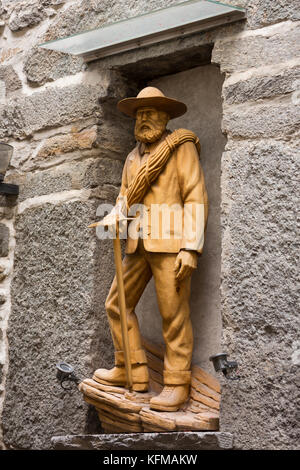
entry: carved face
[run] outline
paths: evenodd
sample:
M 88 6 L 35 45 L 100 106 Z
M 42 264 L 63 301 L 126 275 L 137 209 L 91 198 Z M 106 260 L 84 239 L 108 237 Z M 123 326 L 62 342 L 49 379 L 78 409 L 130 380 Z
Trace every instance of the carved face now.
M 136 115 L 135 134 L 136 140 L 146 143 L 151 143 L 156 141 L 160 139 L 166 128 L 167 122 L 169 121 L 169 117 L 167 113 L 163 111 L 160 111 L 153 107 L 144 107 L 138 109 Z

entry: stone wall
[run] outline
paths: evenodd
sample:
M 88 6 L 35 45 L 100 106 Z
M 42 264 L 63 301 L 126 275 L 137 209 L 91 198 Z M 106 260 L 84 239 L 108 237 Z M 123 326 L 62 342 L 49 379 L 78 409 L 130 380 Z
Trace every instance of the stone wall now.
M 75 390 L 68 393 L 61 390 L 55 379 L 55 362 L 64 359 L 81 366 L 80 374 L 85 375 L 100 364 L 110 365 L 112 360 L 111 342 L 103 307 L 105 298 L 113 273 L 111 247 L 97 242 L 94 234 L 87 230 L 87 224 L 93 220 L 98 202 L 113 201 L 118 190 L 123 160 L 131 146 L 132 122 L 116 114 L 114 106 L 119 97 L 134 95 L 140 85 L 156 77 L 206 63 L 212 49 L 212 60 L 226 76 L 223 86 L 223 131 L 228 139 L 222 162 L 221 188 L 222 236 L 221 275 L 222 347 L 240 364 L 240 382 L 223 382 L 222 397 L 221 430 L 234 433 L 235 448 L 297 448 L 297 373 L 300 362 L 299 322 L 296 310 L 296 155 L 299 121 L 299 3 L 295 0 L 225 0 L 247 8 L 247 20 L 198 35 L 119 55 L 87 65 L 80 59 L 37 48 L 39 43 L 85 30 L 172 4 L 177 0 L 90 0 L 0 0 L 0 139 L 11 143 L 15 150 L 7 180 L 21 185 L 18 201 L 1 198 L 0 317 L 0 403 L 2 442 L 6 448 L 48 448 L 53 434 L 97 432 L 95 418 Z

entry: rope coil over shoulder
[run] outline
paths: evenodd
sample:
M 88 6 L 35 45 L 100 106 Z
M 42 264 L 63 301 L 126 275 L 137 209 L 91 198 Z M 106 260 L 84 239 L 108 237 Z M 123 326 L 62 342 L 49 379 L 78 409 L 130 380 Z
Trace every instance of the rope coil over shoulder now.
M 199 156 L 200 154 L 200 143 L 198 137 L 191 131 L 184 129 L 177 129 L 166 137 L 164 141 L 158 146 L 156 150 L 146 161 L 140 168 L 134 179 L 130 184 L 125 195 L 124 195 L 127 200 L 127 206 L 128 210 L 133 204 L 141 203 L 145 194 L 149 189 L 151 185 L 159 175 L 165 166 L 170 157 L 176 148 L 180 145 L 187 142 L 193 142 L 197 149 Z

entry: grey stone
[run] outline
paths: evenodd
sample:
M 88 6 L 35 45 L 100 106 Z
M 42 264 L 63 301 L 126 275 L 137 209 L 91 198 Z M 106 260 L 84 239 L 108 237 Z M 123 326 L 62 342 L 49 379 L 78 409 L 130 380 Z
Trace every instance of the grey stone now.
M 299 442 L 299 430 L 296 411 L 299 406 L 299 371 L 291 359 L 294 341 L 298 338 L 300 325 L 297 309 L 297 255 L 298 249 L 296 219 L 297 195 L 297 176 L 299 169 L 297 149 L 286 142 L 266 139 L 258 142 L 237 142 L 223 156 L 222 183 L 223 192 L 222 213 L 223 239 L 221 299 L 223 331 L 222 348 L 230 354 L 230 358 L 237 360 L 241 379 L 236 382 L 222 380 L 222 392 L 220 429 L 232 432 L 235 437 L 235 449 L 296 449 Z
M 7 277 L 8 273 L 8 269 L 6 269 L 6 267 L 2 265 L 0 265 L 0 282 L 4 280 Z
M 226 4 L 234 6 L 239 6 L 246 9 L 247 21 L 247 26 L 252 29 L 258 28 L 286 20 L 300 20 L 300 7 L 299 0 L 292 1 L 288 0 L 279 0 L 275 2 L 272 0 L 226 0 Z
M 223 95 L 227 104 L 242 103 L 248 101 L 256 100 L 264 98 L 267 98 L 292 92 L 300 88 L 300 66 L 295 66 L 276 73 L 272 73 L 262 76 L 257 76 L 244 80 L 239 81 L 223 88 Z
M 33 173 L 29 172 L 19 176 L 17 175 L 11 178 L 20 188 L 18 201 L 20 202 L 28 198 L 65 191 L 76 189 L 90 189 L 99 187 L 100 193 L 97 197 L 102 199 L 106 197 L 108 189 L 113 186 L 113 194 L 117 196 L 122 174 L 123 162 L 117 160 L 106 158 L 95 158 L 80 162 L 72 162 L 60 165 L 57 167 L 46 170 Z
M 99 108 L 98 98 L 106 91 L 100 84 L 98 86 L 86 85 L 81 84 L 62 88 L 47 89 L 43 91 L 29 96 L 17 98 L 8 102 L 5 106 L 3 105 L 0 110 L 1 123 L 0 134 L 0 138 L 11 136 L 18 138 L 23 138 L 30 135 L 39 130 L 51 127 L 67 124 L 77 120 L 92 116 Z
M 220 432 L 191 432 L 176 432 L 154 433 L 111 434 L 93 435 L 76 435 L 56 436 L 51 439 L 54 450 L 109 450 L 113 451 L 120 450 L 216 450 L 225 450 L 232 449 L 233 445 L 233 434 Z
M 94 232 L 86 227 L 95 219 L 97 201 L 77 202 L 53 205 L 46 203 L 43 207 L 28 209 L 16 218 L 16 247 L 14 265 L 14 276 L 11 293 L 12 305 L 8 326 L 9 362 L 3 418 L 4 439 L 8 448 L 35 449 L 50 448 L 50 435 L 70 433 L 99 432 L 99 425 L 74 385 L 70 392 L 64 391 L 57 382 L 55 364 L 62 359 L 74 365 L 80 379 L 90 375 L 99 366 L 111 367 L 113 358 L 111 337 L 104 308 L 104 304 L 114 273 L 114 269 L 111 240 L 101 241 L 97 240 Z
M 247 70 L 253 67 L 257 67 L 285 62 L 299 56 L 300 26 L 291 26 L 288 31 L 275 33 L 269 36 L 257 35 L 243 38 L 239 38 L 232 40 L 221 40 L 216 42 L 212 55 L 212 62 L 219 64 L 222 72 L 234 72 Z
M 72 75 L 77 73 L 86 69 L 83 59 L 71 55 L 48 50 L 36 47 L 34 47 L 28 54 L 24 64 L 24 72 L 28 81 L 32 84 L 40 86 L 46 83 L 68 75 Z
M 233 107 L 226 108 L 224 111 L 224 116 L 222 124 L 223 131 L 232 136 L 242 138 L 266 138 L 284 136 L 291 138 L 299 130 L 300 116 L 300 110 L 298 105 L 292 101 L 292 96 L 290 96 L 280 101 L 274 101 L 261 104 L 237 105 Z
M 9 66 L 0 66 L 0 80 L 3 80 L 5 84 L 6 91 L 15 91 L 21 88 L 22 88 L 22 83 L 14 69 L 11 65 L 7 65 Z
M 78 170 L 75 168 L 75 175 L 77 171 L 81 171 L 81 179 L 83 187 L 90 188 L 107 185 L 114 185 L 118 186 L 121 181 L 122 173 L 124 162 L 118 160 L 105 158 L 95 160 L 91 160 L 85 168 L 78 166 Z
M 9 27 L 12 31 L 16 31 L 21 30 L 27 27 L 32 27 L 37 25 L 43 20 L 49 16 L 53 16 L 57 12 L 52 8 L 48 8 L 52 5 L 57 5 L 65 2 L 64 1 L 50 0 L 36 0 L 28 1 L 23 1 L 15 2 L 10 7 Z
M 20 176 L 15 176 L 13 179 L 14 183 L 19 185 L 19 192 L 18 203 L 29 198 L 40 196 L 48 194 L 70 190 L 72 189 L 72 175 L 68 172 L 60 171 L 56 169 L 54 170 L 31 173 L 30 172 Z
M 0 257 L 4 257 L 8 256 L 9 250 L 9 240 L 10 236 L 9 229 L 6 225 L 2 224 L 0 224 Z

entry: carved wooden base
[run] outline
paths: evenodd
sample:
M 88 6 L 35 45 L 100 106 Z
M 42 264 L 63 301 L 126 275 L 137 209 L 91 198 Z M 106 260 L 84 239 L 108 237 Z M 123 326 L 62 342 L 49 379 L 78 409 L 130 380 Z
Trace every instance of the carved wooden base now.
M 147 355 L 150 379 L 150 391 L 146 393 L 130 392 L 126 388 L 103 385 L 92 379 L 86 379 L 79 385 L 79 389 L 83 394 L 86 402 L 95 406 L 103 429 L 109 433 L 148 432 L 193 431 L 215 431 L 219 429 L 220 386 L 217 379 L 196 365 L 192 367 L 192 376 L 190 397 L 178 412 L 162 412 L 151 410 L 149 406 L 150 399 L 161 391 L 163 382 L 162 377 L 164 348 L 144 340 L 143 345 Z

